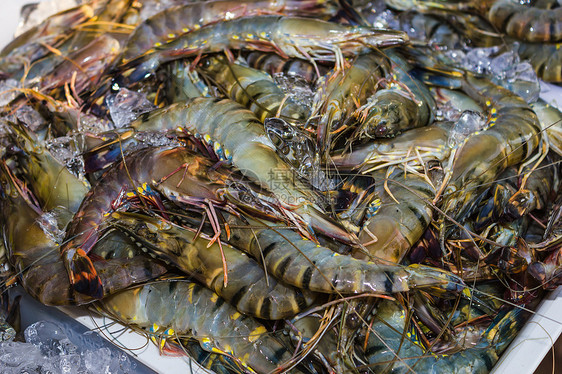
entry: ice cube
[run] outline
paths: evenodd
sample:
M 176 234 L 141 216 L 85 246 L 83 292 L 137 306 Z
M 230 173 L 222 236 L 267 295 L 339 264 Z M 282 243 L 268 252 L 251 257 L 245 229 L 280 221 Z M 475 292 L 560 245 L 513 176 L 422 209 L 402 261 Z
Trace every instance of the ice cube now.
M 470 110 L 466 110 L 461 114 L 459 119 L 455 123 L 450 133 L 448 141 L 450 147 L 454 147 L 460 144 L 469 136 L 477 131 L 481 130 L 486 124 L 486 119 L 478 112 Z
M 104 347 L 100 349 L 92 351 L 88 351 L 84 353 L 84 360 L 85 366 L 87 370 L 93 373 L 110 373 L 109 369 L 111 365 L 111 353 L 109 349 Z
M 59 161 L 60 163 L 65 164 L 77 154 L 77 153 L 73 138 L 66 136 L 52 139 L 46 141 L 46 146 L 49 151 L 53 157 Z
M 104 132 L 115 129 L 115 125 L 111 121 L 100 118 L 90 114 L 82 113 L 79 120 L 78 125 L 78 132 L 86 132 L 94 134 L 98 134 Z
M 475 48 L 471 49 L 466 53 L 465 57 L 462 62 L 463 67 L 469 70 L 480 74 L 485 73 L 489 70 L 492 63 L 492 55 L 498 52 L 499 47 L 489 47 L 487 48 Z
M 465 69 L 480 74 L 486 74 L 494 83 L 510 90 L 521 97 L 529 103 L 535 102 L 538 98 L 540 91 L 540 83 L 531 65 L 527 62 L 521 62 L 519 56 L 515 51 L 518 47 L 516 46 L 505 52 L 498 54 L 500 47 L 480 48 L 467 49 L 466 53 L 460 50 L 452 50 L 444 53 L 445 58 Z
M 439 106 L 436 114 L 437 116 L 440 120 L 451 121 L 456 121 L 460 118 L 461 112 L 461 110 L 460 110 L 453 105 L 451 101 L 449 101 Z
M 38 222 L 43 231 L 54 241 L 61 244 L 64 239 L 66 232 L 62 226 L 62 222 L 59 222 L 58 215 L 60 211 L 58 210 L 53 210 L 53 211 L 45 213 L 39 217 Z
M 377 14 L 373 21 L 373 27 L 380 29 L 387 29 L 400 30 L 400 22 L 396 15 L 390 10 L 386 10 Z
M 463 50 L 457 49 L 452 49 L 444 52 L 444 56 L 451 61 L 451 63 L 455 64 L 462 67 L 464 66 L 463 62 L 467 59 L 466 54 Z
M 316 188 L 322 190 L 327 190 L 334 186 L 334 182 L 329 179 L 320 167 L 320 162 L 317 156 L 316 147 L 315 143 L 307 133 L 295 125 L 280 118 L 276 118 L 272 117 L 265 120 L 264 124 L 266 132 L 272 143 L 276 146 L 278 154 L 291 166 L 296 174 L 307 181 Z
M 111 355 L 111 359 L 109 367 L 109 373 L 124 373 L 133 372 L 134 366 L 131 362 L 130 358 L 127 354 L 122 352 L 118 352 Z
M 518 64 L 515 69 L 516 77 L 521 80 L 525 80 L 531 82 L 539 81 L 538 80 L 536 73 L 534 70 L 532 65 L 528 62 L 525 61 Z
M 123 127 L 140 116 L 143 113 L 154 110 L 156 107 L 147 99 L 145 94 L 129 90 L 125 88 L 121 88 L 117 94 L 109 95 L 106 100 L 110 113 L 113 122 L 117 128 Z
M 308 108 L 312 108 L 313 99 L 315 94 L 310 85 L 306 80 L 300 77 L 296 76 L 288 75 L 283 73 L 279 73 L 274 75 L 274 80 L 289 98 Z
M 425 41 L 427 37 L 425 30 L 425 19 L 421 17 L 402 17 L 401 20 L 401 24 L 400 29 L 406 32 L 411 39 L 415 39 Z
M 81 364 L 81 358 L 80 354 L 71 354 L 67 355 L 61 355 L 59 363 L 60 370 L 62 374 L 78 374 L 81 372 L 79 371 Z
M 8 104 L 13 100 L 14 100 L 16 96 L 20 94 L 20 93 L 16 88 L 22 87 L 19 81 L 12 79 L 7 79 L 0 82 L 0 106 L 4 106 Z
M 512 70 L 510 75 L 503 83 L 504 87 L 519 95 L 529 103 L 537 102 L 541 89 L 540 82 L 531 64 L 527 62 L 520 62 Z M 501 81 L 496 83 L 501 84 Z
M 493 82 L 510 90 L 530 103 L 536 101 L 540 92 L 540 83 L 531 65 L 527 62 L 521 62 L 517 53 L 513 50 L 509 50 L 492 58 L 489 67 L 482 72 L 488 74 Z
M 518 55 L 515 51 L 517 48 L 516 46 L 512 49 L 497 55 L 501 47 L 479 48 L 468 49 L 464 57 L 462 51 L 453 50 L 444 54 L 452 60 L 460 64 L 460 66 L 468 70 L 481 74 L 487 74 L 494 83 L 510 90 L 530 103 L 536 101 L 540 92 L 540 83 L 531 65 L 527 62 L 521 62 Z
M 280 118 L 276 118 L 272 117 L 265 120 L 264 125 L 266 133 L 270 140 L 275 145 L 280 156 L 286 160 L 297 172 L 301 172 L 311 167 L 315 163 L 316 155 L 316 147 L 314 142 L 309 135 L 295 125 Z
M 487 73 L 491 73 L 495 78 L 500 79 L 504 79 L 512 74 L 512 71 L 519 62 L 519 57 L 517 53 L 512 50 L 510 50 L 492 58 Z
M 387 9 L 386 5 L 384 0 L 366 1 L 360 1 L 354 0 L 353 5 L 354 9 L 361 15 L 368 25 L 373 25 L 375 21 L 376 17 L 377 17 L 383 12 Z
M 15 113 L 17 118 L 28 126 L 34 132 L 41 128 L 46 122 L 44 118 L 32 107 L 28 105 L 24 105 L 18 109 Z
M 38 368 L 46 364 L 46 360 L 41 353 L 38 347 L 28 343 L 20 342 L 2 342 L 0 345 L 0 366 L 2 369 L 2 373 L 21 373 L 27 371 L 31 373 L 36 373 Z
M 39 321 L 27 328 L 23 334 L 28 342 L 0 342 L 0 373 L 5 374 L 20 374 L 24 373 L 35 374 L 96 374 L 100 373 L 113 374 L 124 374 L 133 373 L 136 366 L 126 353 L 111 350 L 107 347 L 99 348 L 78 348 L 67 336 L 63 327 L 56 323 L 45 321 Z
M 70 172 L 80 178 L 84 178 L 84 162 L 79 148 L 74 137 L 65 136 L 63 137 L 56 138 L 46 141 L 46 147 L 54 158 L 58 160 L 61 164 L 65 165 Z
M 71 352 L 76 352 L 77 348 L 68 339 L 66 335 L 59 325 L 53 322 L 47 321 L 40 321 L 31 325 L 25 330 L 24 334 L 26 341 L 38 347 L 44 356 L 57 356 L 61 354 L 67 354 Z
M 174 137 L 168 137 L 165 133 L 159 132 L 147 131 L 145 132 L 140 132 L 135 135 L 135 139 L 141 143 L 143 143 L 137 147 L 142 148 L 146 146 L 151 146 L 155 147 L 168 145 L 173 146 L 179 146 L 182 144 Z

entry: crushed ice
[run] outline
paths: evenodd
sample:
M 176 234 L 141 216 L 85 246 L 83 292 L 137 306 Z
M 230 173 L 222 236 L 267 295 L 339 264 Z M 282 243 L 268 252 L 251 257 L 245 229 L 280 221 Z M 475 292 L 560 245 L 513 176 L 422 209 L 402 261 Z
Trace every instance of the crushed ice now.
M 405 17 L 400 28 L 407 33 L 410 38 L 414 40 L 425 40 L 427 37 L 425 30 L 424 19 L 420 17 L 407 18 Z
M 82 179 L 85 179 L 84 175 L 84 162 L 81 156 L 81 149 L 76 143 L 77 141 L 75 137 L 65 136 L 47 140 L 45 143 L 46 147 L 53 157 L 66 166 L 68 170 L 76 176 Z
M 111 130 L 115 129 L 114 125 L 111 121 L 100 118 L 90 114 L 85 114 L 83 113 L 80 117 L 78 123 L 78 133 L 86 133 L 97 134 Z
M 158 131 L 146 131 L 135 134 L 135 139 L 139 142 L 144 146 L 150 146 L 154 147 L 165 146 L 180 146 L 183 144 L 175 137 L 170 137 L 165 133 Z
M 461 67 L 479 74 L 487 74 L 493 82 L 504 87 L 521 96 L 529 103 L 535 102 L 538 98 L 540 93 L 540 83 L 531 65 L 526 61 L 521 61 L 516 51 L 518 47 L 514 45 L 513 49 L 500 53 L 500 48 L 499 46 L 484 48 L 475 48 L 469 49 L 465 52 L 460 50 L 453 50 L 446 53 L 447 57 L 451 59 Z
M 385 28 L 400 29 L 398 19 L 391 11 L 387 9 L 385 1 L 381 0 L 376 0 L 374 1 L 358 2 L 358 4 L 354 4 L 354 8 L 368 24 L 376 28 L 384 29 Z
M 301 77 L 297 76 L 292 76 L 287 74 L 281 73 L 277 73 L 279 74 L 274 74 L 273 78 L 276 83 L 290 99 L 295 101 L 302 105 L 306 106 L 307 108 L 311 108 L 313 104 L 313 99 L 315 94 L 310 85 L 306 80 Z
M 142 114 L 153 110 L 157 107 L 147 99 L 145 94 L 129 90 L 125 88 L 121 88 L 117 94 L 109 95 L 106 100 L 110 113 L 113 122 L 118 129 L 125 126 L 140 116 Z
M 126 353 L 113 351 L 106 347 L 88 350 L 81 349 L 71 341 L 58 324 L 46 321 L 39 321 L 29 326 L 24 332 L 25 342 L 8 341 L 0 343 L 0 366 L 3 374 L 13 374 L 30 373 L 42 374 L 53 373 L 76 374 L 94 374 L 105 373 L 118 374 L 134 373 L 136 365 Z
M 463 112 L 453 105 L 452 101 L 448 101 L 444 103 L 437 103 L 437 110 L 436 117 L 442 120 L 457 121 L 460 117 Z

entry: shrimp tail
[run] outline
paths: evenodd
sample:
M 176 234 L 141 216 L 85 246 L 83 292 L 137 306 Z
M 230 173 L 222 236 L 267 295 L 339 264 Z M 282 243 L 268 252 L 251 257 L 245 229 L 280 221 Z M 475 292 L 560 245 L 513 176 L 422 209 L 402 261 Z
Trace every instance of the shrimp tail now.
M 313 232 L 320 233 L 329 237 L 337 239 L 344 243 L 353 245 L 358 243 L 358 240 L 355 234 L 351 232 L 339 222 L 327 216 L 315 207 L 311 205 L 300 208 L 296 212 L 308 222 Z
M 496 350 L 502 352 L 506 347 L 512 341 L 523 326 L 528 317 L 528 313 L 526 313 L 524 309 L 518 308 L 510 310 L 501 310 L 492 322 L 489 328 L 484 332 L 483 336 L 486 337 L 489 342 L 494 342 Z
M 70 278 L 71 283 L 75 290 L 80 293 L 91 296 L 97 299 L 101 299 L 104 296 L 102 283 L 92 262 L 85 252 L 79 248 L 73 248 L 66 253 L 64 258 Z

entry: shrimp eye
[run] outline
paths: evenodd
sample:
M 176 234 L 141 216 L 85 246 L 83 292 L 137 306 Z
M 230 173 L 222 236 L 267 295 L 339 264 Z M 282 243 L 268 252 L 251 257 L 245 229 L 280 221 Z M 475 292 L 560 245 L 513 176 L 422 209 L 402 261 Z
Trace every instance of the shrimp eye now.
M 117 93 L 120 91 L 121 87 L 125 86 L 124 81 L 123 83 L 123 78 L 122 76 L 118 76 L 118 77 L 113 78 L 111 82 L 111 87 L 110 89 L 112 93 Z
M 380 125 L 378 125 L 375 129 L 375 135 L 378 137 L 384 137 L 387 135 L 388 129 L 386 125 L 382 124 Z

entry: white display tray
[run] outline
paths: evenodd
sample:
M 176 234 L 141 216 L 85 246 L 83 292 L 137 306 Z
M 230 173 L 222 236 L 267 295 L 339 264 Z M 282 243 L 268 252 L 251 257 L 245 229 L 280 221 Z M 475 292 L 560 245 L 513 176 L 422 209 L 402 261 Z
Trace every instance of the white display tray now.
M 562 286 L 555 291 L 549 294 L 541 303 L 533 316 L 527 323 L 491 372 L 495 374 L 508 373 L 533 373 L 562 332 Z M 151 372 L 148 368 L 160 373 L 208 373 L 186 358 L 165 356 L 160 355 L 158 348 L 144 337 L 130 330 L 124 332 L 121 325 L 112 325 L 108 319 L 90 314 L 82 309 L 78 308 L 58 308 L 63 312 L 90 330 L 95 331 L 117 346 L 128 347 L 126 351 L 149 368 L 138 367 L 138 372 Z M 18 23 L 20 7 L 33 0 L 3 0 L 0 15 L 0 48 L 10 41 Z M 54 309 L 49 313 L 50 309 L 28 299 L 21 311 L 24 323 L 24 327 L 33 322 L 46 319 L 50 314 L 50 319 L 59 320 L 64 317 Z M 544 84 L 541 96 L 547 101 L 562 107 L 562 88 L 552 85 Z
M 493 374 L 510 373 L 508 374 L 523 373 L 533 373 L 542 361 L 553 345 L 562 333 L 562 285 L 545 297 L 537 308 L 535 313 L 526 324 L 518 335 L 510 345 L 492 371 Z M 541 98 L 559 108 L 562 108 L 562 88 L 554 85 L 542 82 L 541 85 Z

